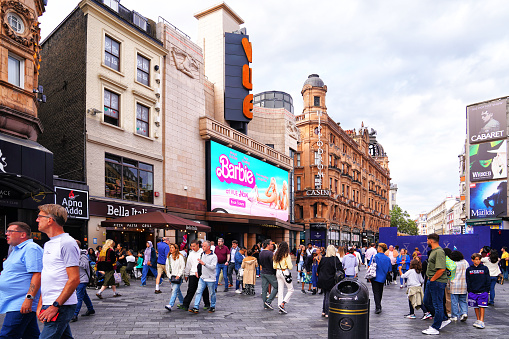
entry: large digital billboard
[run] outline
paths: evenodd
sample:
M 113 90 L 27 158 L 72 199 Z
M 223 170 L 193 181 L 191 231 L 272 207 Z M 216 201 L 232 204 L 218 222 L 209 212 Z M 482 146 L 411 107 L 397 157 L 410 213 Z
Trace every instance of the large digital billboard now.
M 503 179 L 507 178 L 507 157 L 506 146 L 507 144 L 505 140 L 497 140 L 499 141 L 494 141 L 470 145 L 469 150 L 469 155 L 470 181 L 472 182 L 496 179 Z
M 507 215 L 507 180 L 494 181 L 477 183 L 470 183 L 470 219 L 495 218 L 499 218 Z
M 213 141 L 210 141 L 210 170 L 209 174 L 210 192 L 210 211 L 215 212 L 271 217 L 275 217 L 284 221 L 288 221 L 289 207 L 289 201 L 288 172 L 279 168 Z
M 467 110 L 469 129 L 469 139 L 470 143 L 475 143 L 504 138 L 507 136 L 506 110 L 507 99 L 506 98 L 476 105 L 468 106 Z

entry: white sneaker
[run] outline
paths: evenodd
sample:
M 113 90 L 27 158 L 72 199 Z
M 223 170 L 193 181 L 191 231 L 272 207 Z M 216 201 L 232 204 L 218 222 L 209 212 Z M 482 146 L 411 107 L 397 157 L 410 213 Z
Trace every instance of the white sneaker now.
M 462 316 L 461 314 L 460 320 L 461 322 L 465 322 L 467 320 L 468 316 L 467 314 L 463 314 Z
M 235 293 L 240 294 L 243 292 L 239 289 L 238 288 L 235 292 Z
M 428 329 L 422 331 L 423 334 L 430 335 L 439 335 L 440 333 L 439 331 L 430 326 Z
M 480 321 L 478 320 L 476 320 L 473 324 L 474 327 L 479 328 L 480 324 Z
M 452 317 L 451 316 L 450 321 L 458 321 L 458 318 L 456 317 Z
M 444 320 L 446 321 L 442 321 L 440 328 L 441 329 L 445 327 L 446 326 L 451 323 L 451 320 Z

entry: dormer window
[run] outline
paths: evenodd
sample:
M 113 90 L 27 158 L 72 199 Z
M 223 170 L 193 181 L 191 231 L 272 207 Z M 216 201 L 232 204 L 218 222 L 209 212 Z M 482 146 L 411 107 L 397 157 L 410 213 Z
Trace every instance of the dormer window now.
M 137 12 L 133 11 L 133 23 L 145 31 L 147 30 L 147 24 L 148 20 Z
M 114 11 L 118 12 L 119 6 L 119 1 L 117 0 L 103 0 L 103 3 L 107 6 L 114 10 Z

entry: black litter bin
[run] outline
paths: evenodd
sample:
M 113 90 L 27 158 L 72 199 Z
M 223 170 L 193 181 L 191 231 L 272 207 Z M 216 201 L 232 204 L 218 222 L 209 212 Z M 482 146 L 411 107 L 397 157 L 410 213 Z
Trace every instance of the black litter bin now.
M 353 279 L 344 279 L 332 288 L 330 295 L 329 321 L 328 326 L 328 338 L 339 338 L 346 339 L 351 338 L 360 339 L 369 338 L 369 293 L 367 287 L 362 283 Z

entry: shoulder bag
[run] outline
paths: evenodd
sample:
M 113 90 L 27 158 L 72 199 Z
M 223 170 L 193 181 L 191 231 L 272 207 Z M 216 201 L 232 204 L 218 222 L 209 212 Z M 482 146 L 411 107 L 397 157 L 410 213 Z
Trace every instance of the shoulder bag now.
M 202 273 L 202 266 L 199 262 L 197 266 L 197 271 L 198 277 L 201 277 Z M 201 253 L 200 257 L 200 261 L 203 255 L 203 253 Z
M 372 260 L 371 264 L 368 268 L 365 275 L 365 279 L 370 280 L 375 278 L 376 276 L 376 271 L 377 265 L 375 261 L 375 254 L 372 258 Z
M 287 276 L 286 274 L 285 274 L 283 269 L 282 268 L 281 264 L 279 261 L 279 265 L 286 282 L 287 283 L 292 283 L 292 276 L 290 270 Z
M 335 283 L 337 284 L 342 280 L 345 278 L 345 274 L 343 270 L 337 268 L 337 261 L 339 261 L 339 257 L 338 259 L 335 255 L 334 257 L 335 269 Z

